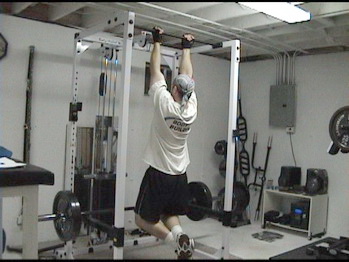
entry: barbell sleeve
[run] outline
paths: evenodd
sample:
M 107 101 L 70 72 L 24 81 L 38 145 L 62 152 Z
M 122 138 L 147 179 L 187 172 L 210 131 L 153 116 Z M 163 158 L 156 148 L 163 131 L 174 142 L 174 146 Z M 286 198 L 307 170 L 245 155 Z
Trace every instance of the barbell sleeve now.
M 64 214 L 62 213 L 60 214 L 48 214 L 40 215 L 38 216 L 38 220 L 39 222 L 50 221 L 55 220 L 60 218 L 64 218 Z M 90 215 L 99 214 L 113 213 L 115 209 L 111 208 L 109 209 L 103 209 L 99 210 L 85 211 L 81 212 L 81 216 L 86 216 Z M 125 211 L 134 210 L 134 207 L 125 207 Z
M 64 217 L 64 214 L 43 214 L 45 215 L 40 215 L 38 216 L 38 220 L 39 222 L 48 221 L 54 220 L 59 218 Z

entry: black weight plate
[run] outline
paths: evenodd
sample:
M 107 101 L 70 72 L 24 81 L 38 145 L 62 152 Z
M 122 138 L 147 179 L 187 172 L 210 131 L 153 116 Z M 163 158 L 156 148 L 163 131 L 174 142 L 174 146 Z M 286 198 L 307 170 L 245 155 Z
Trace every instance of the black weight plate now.
M 247 207 L 249 204 L 250 200 L 250 196 L 249 192 L 246 187 L 242 182 L 235 182 L 234 185 L 234 194 L 236 202 L 236 210 L 234 209 L 232 210 L 238 213 L 242 213 Z
M 190 198 L 189 203 L 197 205 L 211 209 L 212 207 L 212 197 L 211 193 L 209 189 L 204 183 L 200 182 L 190 182 L 189 185 Z M 189 208 L 187 215 L 188 218 L 194 221 L 198 221 L 203 219 L 207 216 L 206 215 L 203 211 L 198 210 Z
M 334 144 L 336 145 L 344 151 L 345 151 L 349 150 L 349 106 L 346 106 L 339 109 L 335 112 L 331 118 L 329 126 L 329 130 L 330 136 Z
M 216 207 L 218 211 L 224 211 L 224 199 L 225 189 L 224 187 L 219 191 L 217 200 L 216 201 Z
M 219 172 L 221 176 L 225 177 L 226 175 L 226 161 L 224 158 L 220 163 L 219 168 Z
M 247 207 L 250 201 L 250 196 L 249 192 L 246 187 L 242 182 L 235 182 L 234 185 L 232 204 L 232 209 L 233 215 L 238 215 L 242 213 Z M 219 193 L 218 195 L 217 208 L 220 212 L 224 210 L 224 202 L 225 188 L 222 188 Z
M 53 213 L 58 215 L 57 219 L 54 220 L 54 226 L 57 233 L 59 237 L 62 241 L 68 241 L 76 239 L 79 234 L 81 226 L 82 221 L 80 204 L 73 192 L 69 191 L 59 191 L 55 197 L 53 204 Z M 63 216 L 59 216 L 61 213 Z
M 226 160 L 224 159 L 220 162 L 219 167 L 219 172 L 221 176 L 225 178 L 226 176 Z M 235 158 L 234 168 L 234 172 L 236 173 L 239 165 L 239 161 L 238 163 L 237 158 Z M 246 176 L 247 176 L 250 174 L 248 173 Z M 245 172 L 247 172 L 246 170 Z
M 223 155 L 227 154 L 227 141 L 223 140 L 219 140 L 221 141 L 217 141 L 214 148 L 216 153 L 219 155 Z

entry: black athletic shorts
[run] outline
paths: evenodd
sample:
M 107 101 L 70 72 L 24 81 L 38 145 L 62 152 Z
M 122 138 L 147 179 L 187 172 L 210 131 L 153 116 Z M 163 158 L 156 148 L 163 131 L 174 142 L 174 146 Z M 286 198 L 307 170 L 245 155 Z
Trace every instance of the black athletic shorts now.
M 189 198 L 189 187 L 186 173 L 179 175 L 172 175 L 166 174 L 150 166 L 146 171 L 141 184 L 135 207 L 135 213 L 141 216 L 145 220 L 154 223 L 159 221 L 161 215 L 167 216 L 172 215 L 185 215 Z

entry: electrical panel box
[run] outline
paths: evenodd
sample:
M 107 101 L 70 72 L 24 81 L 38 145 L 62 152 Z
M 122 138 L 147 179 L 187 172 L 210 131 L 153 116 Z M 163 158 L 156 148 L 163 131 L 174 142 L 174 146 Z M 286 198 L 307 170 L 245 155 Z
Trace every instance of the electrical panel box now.
M 295 85 L 290 85 L 284 84 L 282 85 L 274 85 L 270 87 L 270 96 L 269 119 L 269 125 L 279 127 L 294 127 L 295 124 L 296 106 L 295 102 L 296 98 L 295 89 Z

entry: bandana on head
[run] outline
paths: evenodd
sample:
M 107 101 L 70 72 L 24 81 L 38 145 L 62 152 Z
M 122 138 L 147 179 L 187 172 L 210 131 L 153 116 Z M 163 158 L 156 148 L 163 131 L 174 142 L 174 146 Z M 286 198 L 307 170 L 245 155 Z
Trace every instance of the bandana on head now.
M 180 88 L 183 96 L 182 97 L 182 102 L 181 106 L 183 107 L 187 102 L 189 100 L 192 93 L 195 87 L 195 81 L 188 75 L 184 74 L 180 74 L 176 76 L 173 82 L 173 85 L 175 85 Z

